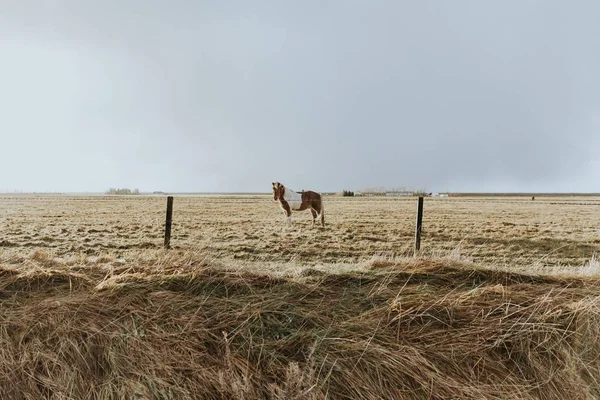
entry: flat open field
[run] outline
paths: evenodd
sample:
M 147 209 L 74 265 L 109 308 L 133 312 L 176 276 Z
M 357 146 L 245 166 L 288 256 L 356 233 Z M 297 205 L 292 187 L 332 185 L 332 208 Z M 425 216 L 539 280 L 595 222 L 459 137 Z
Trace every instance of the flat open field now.
M 422 256 L 412 257 L 416 198 L 326 198 L 326 228 L 312 228 L 309 213 L 294 214 L 295 224 L 287 226 L 278 207 L 268 196 L 175 197 L 171 252 L 162 249 L 166 201 L 165 197 L 0 196 L 0 399 L 381 399 L 600 399 L 600 279 L 600 263 L 595 255 L 600 249 L 600 198 L 586 197 L 487 197 L 425 198 Z
M 279 208 L 270 196 L 217 196 L 213 197 L 175 197 L 172 242 L 174 249 L 199 251 L 213 258 L 280 263 L 289 262 L 307 264 L 352 263 L 377 256 L 390 257 L 410 255 L 413 247 L 416 204 L 416 198 L 347 198 L 327 196 L 325 200 L 327 226 L 323 229 L 311 227 L 309 211 L 294 213 L 292 227 L 286 224 Z M 600 248 L 600 197 L 538 197 L 533 201 L 528 197 L 475 197 L 425 198 L 422 249 L 424 255 L 454 255 L 480 264 L 510 267 L 520 265 L 555 266 L 584 265 Z M 162 249 L 166 201 L 164 197 L 133 196 L 129 197 L 35 196 L 0 196 L 0 248 L 39 249 L 58 255 L 80 253 L 95 255 L 110 253 L 117 255 L 139 250 Z

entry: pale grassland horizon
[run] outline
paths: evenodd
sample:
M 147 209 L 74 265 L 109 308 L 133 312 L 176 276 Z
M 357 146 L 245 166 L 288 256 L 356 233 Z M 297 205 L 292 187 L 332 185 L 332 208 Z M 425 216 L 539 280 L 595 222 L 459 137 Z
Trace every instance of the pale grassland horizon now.
M 600 197 L 600 192 L 547 191 L 543 192 L 512 191 L 499 191 L 495 192 L 483 191 L 479 192 L 473 191 L 441 190 L 431 191 L 422 189 L 415 192 L 414 197 L 418 197 L 421 192 L 427 197 L 431 197 L 430 194 L 441 193 L 445 193 L 451 196 L 457 196 L 468 197 L 472 196 L 479 197 L 483 196 L 516 197 L 538 196 L 545 197 L 560 197 L 564 196 L 569 197 Z M 243 191 L 205 191 L 183 190 L 152 190 L 138 189 L 140 193 L 134 194 L 121 194 L 120 196 L 134 195 L 145 196 L 176 195 L 200 195 L 204 196 L 209 195 L 252 195 L 267 196 L 272 193 L 267 190 Z M 0 196 L 23 195 L 23 196 L 34 195 L 80 196 L 83 195 L 108 195 L 119 196 L 119 194 L 109 193 L 110 189 L 104 190 L 68 190 L 46 191 L 24 190 L 8 190 L 4 189 L 0 191 Z M 362 197 L 361 192 L 365 192 L 365 189 L 347 188 L 331 189 L 320 191 L 320 193 L 330 196 L 336 196 L 341 194 L 346 189 L 358 194 L 356 197 Z M 389 192 L 398 191 L 395 189 L 390 189 Z
M 354 263 L 374 256 L 393 257 L 413 254 L 416 199 L 408 198 L 326 196 L 327 227 L 310 229 L 310 213 L 294 213 L 292 227 L 286 224 L 280 209 L 270 196 L 175 196 L 171 244 L 178 250 L 200 249 L 210 257 L 255 262 L 287 262 L 294 260 L 311 265 L 322 263 Z M 600 197 L 563 196 L 538 198 L 534 201 L 525 197 L 474 197 L 429 198 L 425 199 L 421 250 L 424 255 L 447 254 L 458 247 L 476 263 L 493 266 L 582 266 L 600 251 Z M 110 252 L 118 254 L 139 250 L 160 250 L 163 243 L 166 201 L 163 196 L 0 196 L 0 248 L 49 250 L 59 255 L 74 253 L 93 255 Z

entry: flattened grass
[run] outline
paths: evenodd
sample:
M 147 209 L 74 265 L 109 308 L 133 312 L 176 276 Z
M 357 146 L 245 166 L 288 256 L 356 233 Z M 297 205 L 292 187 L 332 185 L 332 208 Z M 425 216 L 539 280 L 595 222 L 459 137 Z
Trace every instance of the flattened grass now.
M 352 268 L 297 266 L 296 270 L 261 272 L 238 265 L 212 261 L 201 253 L 173 252 L 151 256 L 142 252 L 136 259 L 122 260 L 110 256 L 64 259 L 38 252 L 27 255 L 2 254 L 0 264 L 0 398 L 101 399 L 128 398 L 171 399 L 223 398 L 250 399 L 333 398 L 337 399 L 508 398 L 582 399 L 600 397 L 600 344 L 597 333 L 600 328 L 600 285 L 597 279 L 530 275 L 479 267 L 452 260 L 374 258 Z

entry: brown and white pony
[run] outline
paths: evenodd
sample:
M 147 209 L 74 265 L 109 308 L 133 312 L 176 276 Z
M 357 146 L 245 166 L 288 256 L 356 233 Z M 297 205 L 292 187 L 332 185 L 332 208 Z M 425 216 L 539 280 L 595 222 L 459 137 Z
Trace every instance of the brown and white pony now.
M 317 218 L 320 217 L 322 226 L 325 226 L 324 217 L 324 210 L 322 198 L 320 194 L 312 191 L 303 191 L 298 193 L 286 187 L 278 182 L 272 182 L 272 186 L 274 198 L 275 201 L 278 201 L 286 216 L 289 223 L 291 223 L 291 217 L 292 211 L 301 211 L 310 209 L 313 217 L 313 227 Z

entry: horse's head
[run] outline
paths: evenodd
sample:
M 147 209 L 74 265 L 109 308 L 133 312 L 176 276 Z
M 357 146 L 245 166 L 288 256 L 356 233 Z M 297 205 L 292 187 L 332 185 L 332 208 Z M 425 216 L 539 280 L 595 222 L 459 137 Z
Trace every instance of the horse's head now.
M 281 183 L 277 182 L 272 182 L 272 187 L 274 199 L 274 201 L 277 201 L 283 198 L 285 190 L 284 186 Z

